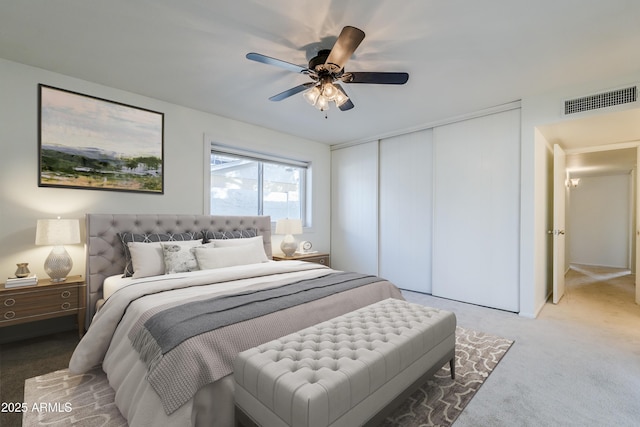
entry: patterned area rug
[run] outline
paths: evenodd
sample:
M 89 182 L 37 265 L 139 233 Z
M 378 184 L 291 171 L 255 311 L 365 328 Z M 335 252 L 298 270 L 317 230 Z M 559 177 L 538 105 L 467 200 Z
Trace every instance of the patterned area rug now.
M 502 358 L 514 341 L 458 327 L 456 331 L 456 379 L 451 381 L 448 363 L 436 373 L 434 377 L 414 393 L 382 424 L 388 427 L 394 426 L 413 427 L 433 426 L 444 427 L 452 424 Z M 68 426 L 97 427 L 116 427 L 128 425 L 114 405 L 114 393 L 101 369 L 97 368 L 83 375 L 71 375 L 68 370 L 62 370 L 25 380 L 25 401 L 27 410 L 23 415 L 23 427 L 45 426 L 64 427 Z
M 383 426 L 421 427 L 432 426 L 440 427 L 451 426 L 511 346 L 513 341 L 468 329 L 457 327 L 456 331 L 455 372 L 455 380 L 451 380 L 449 364 L 448 363 L 435 374 L 433 378 L 415 392 L 384 421 Z

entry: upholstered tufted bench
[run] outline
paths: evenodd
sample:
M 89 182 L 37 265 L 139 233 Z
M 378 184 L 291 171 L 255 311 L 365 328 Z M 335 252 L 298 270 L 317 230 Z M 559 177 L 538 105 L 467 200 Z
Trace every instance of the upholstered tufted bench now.
M 421 385 L 449 360 L 453 379 L 456 319 L 453 313 L 393 299 L 387 299 L 240 353 L 234 364 L 236 411 L 236 423 L 240 425 L 283 426 L 343 426 L 348 427 L 379 423 L 395 405 L 401 403 L 413 390 Z

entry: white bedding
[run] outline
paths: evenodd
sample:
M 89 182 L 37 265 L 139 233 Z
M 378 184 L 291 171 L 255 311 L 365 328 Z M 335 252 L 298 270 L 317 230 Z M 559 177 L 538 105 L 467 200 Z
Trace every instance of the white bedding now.
M 233 381 L 230 375 L 201 388 L 191 400 L 169 415 L 163 410 L 159 397 L 146 379 L 147 367 L 139 358 L 127 335 L 141 314 L 152 308 L 160 306 L 177 298 L 198 296 L 205 288 L 212 296 L 234 293 L 266 281 L 298 280 L 316 277 L 334 271 L 317 264 L 296 261 L 272 262 L 143 278 L 111 281 L 115 289 L 94 319 L 90 327 L 73 354 L 69 367 L 72 372 L 82 373 L 101 363 L 115 394 L 116 404 L 131 426 L 186 426 L 190 425 L 225 426 L 233 425 Z M 357 301 L 365 305 L 389 297 L 401 297 L 399 291 L 385 289 L 378 292 L 371 292 L 371 301 Z M 157 293 L 138 298 L 150 289 L 161 290 L 175 287 L 180 289 Z M 322 320 L 323 313 L 312 313 L 311 318 Z M 187 287 L 194 284 L 203 286 Z M 335 295 L 327 298 L 339 297 Z
M 137 280 L 131 277 L 125 277 L 121 274 L 117 274 L 106 278 L 103 283 L 103 298 L 106 300 L 114 293 L 121 288 L 125 287 L 135 280 Z

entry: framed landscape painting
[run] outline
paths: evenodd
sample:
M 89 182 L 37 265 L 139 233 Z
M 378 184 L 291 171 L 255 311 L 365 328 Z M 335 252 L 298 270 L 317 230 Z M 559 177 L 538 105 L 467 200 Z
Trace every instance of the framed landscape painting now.
M 43 187 L 60 187 L 84 189 L 139 192 L 163 194 L 164 187 L 163 164 L 164 128 L 164 114 L 153 111 L 39 84 L 39 175 L 38 186 Z

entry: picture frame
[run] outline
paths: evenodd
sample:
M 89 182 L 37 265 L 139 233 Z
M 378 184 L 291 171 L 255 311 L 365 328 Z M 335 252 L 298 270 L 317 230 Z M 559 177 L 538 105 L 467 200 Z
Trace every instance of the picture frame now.
M 39 83 L 38 138 L 38 150 L 39 162 L 38 187 L 61 187 L 66 188 L 164 194 L 164 114 L 159 112 L 50 86 Z

